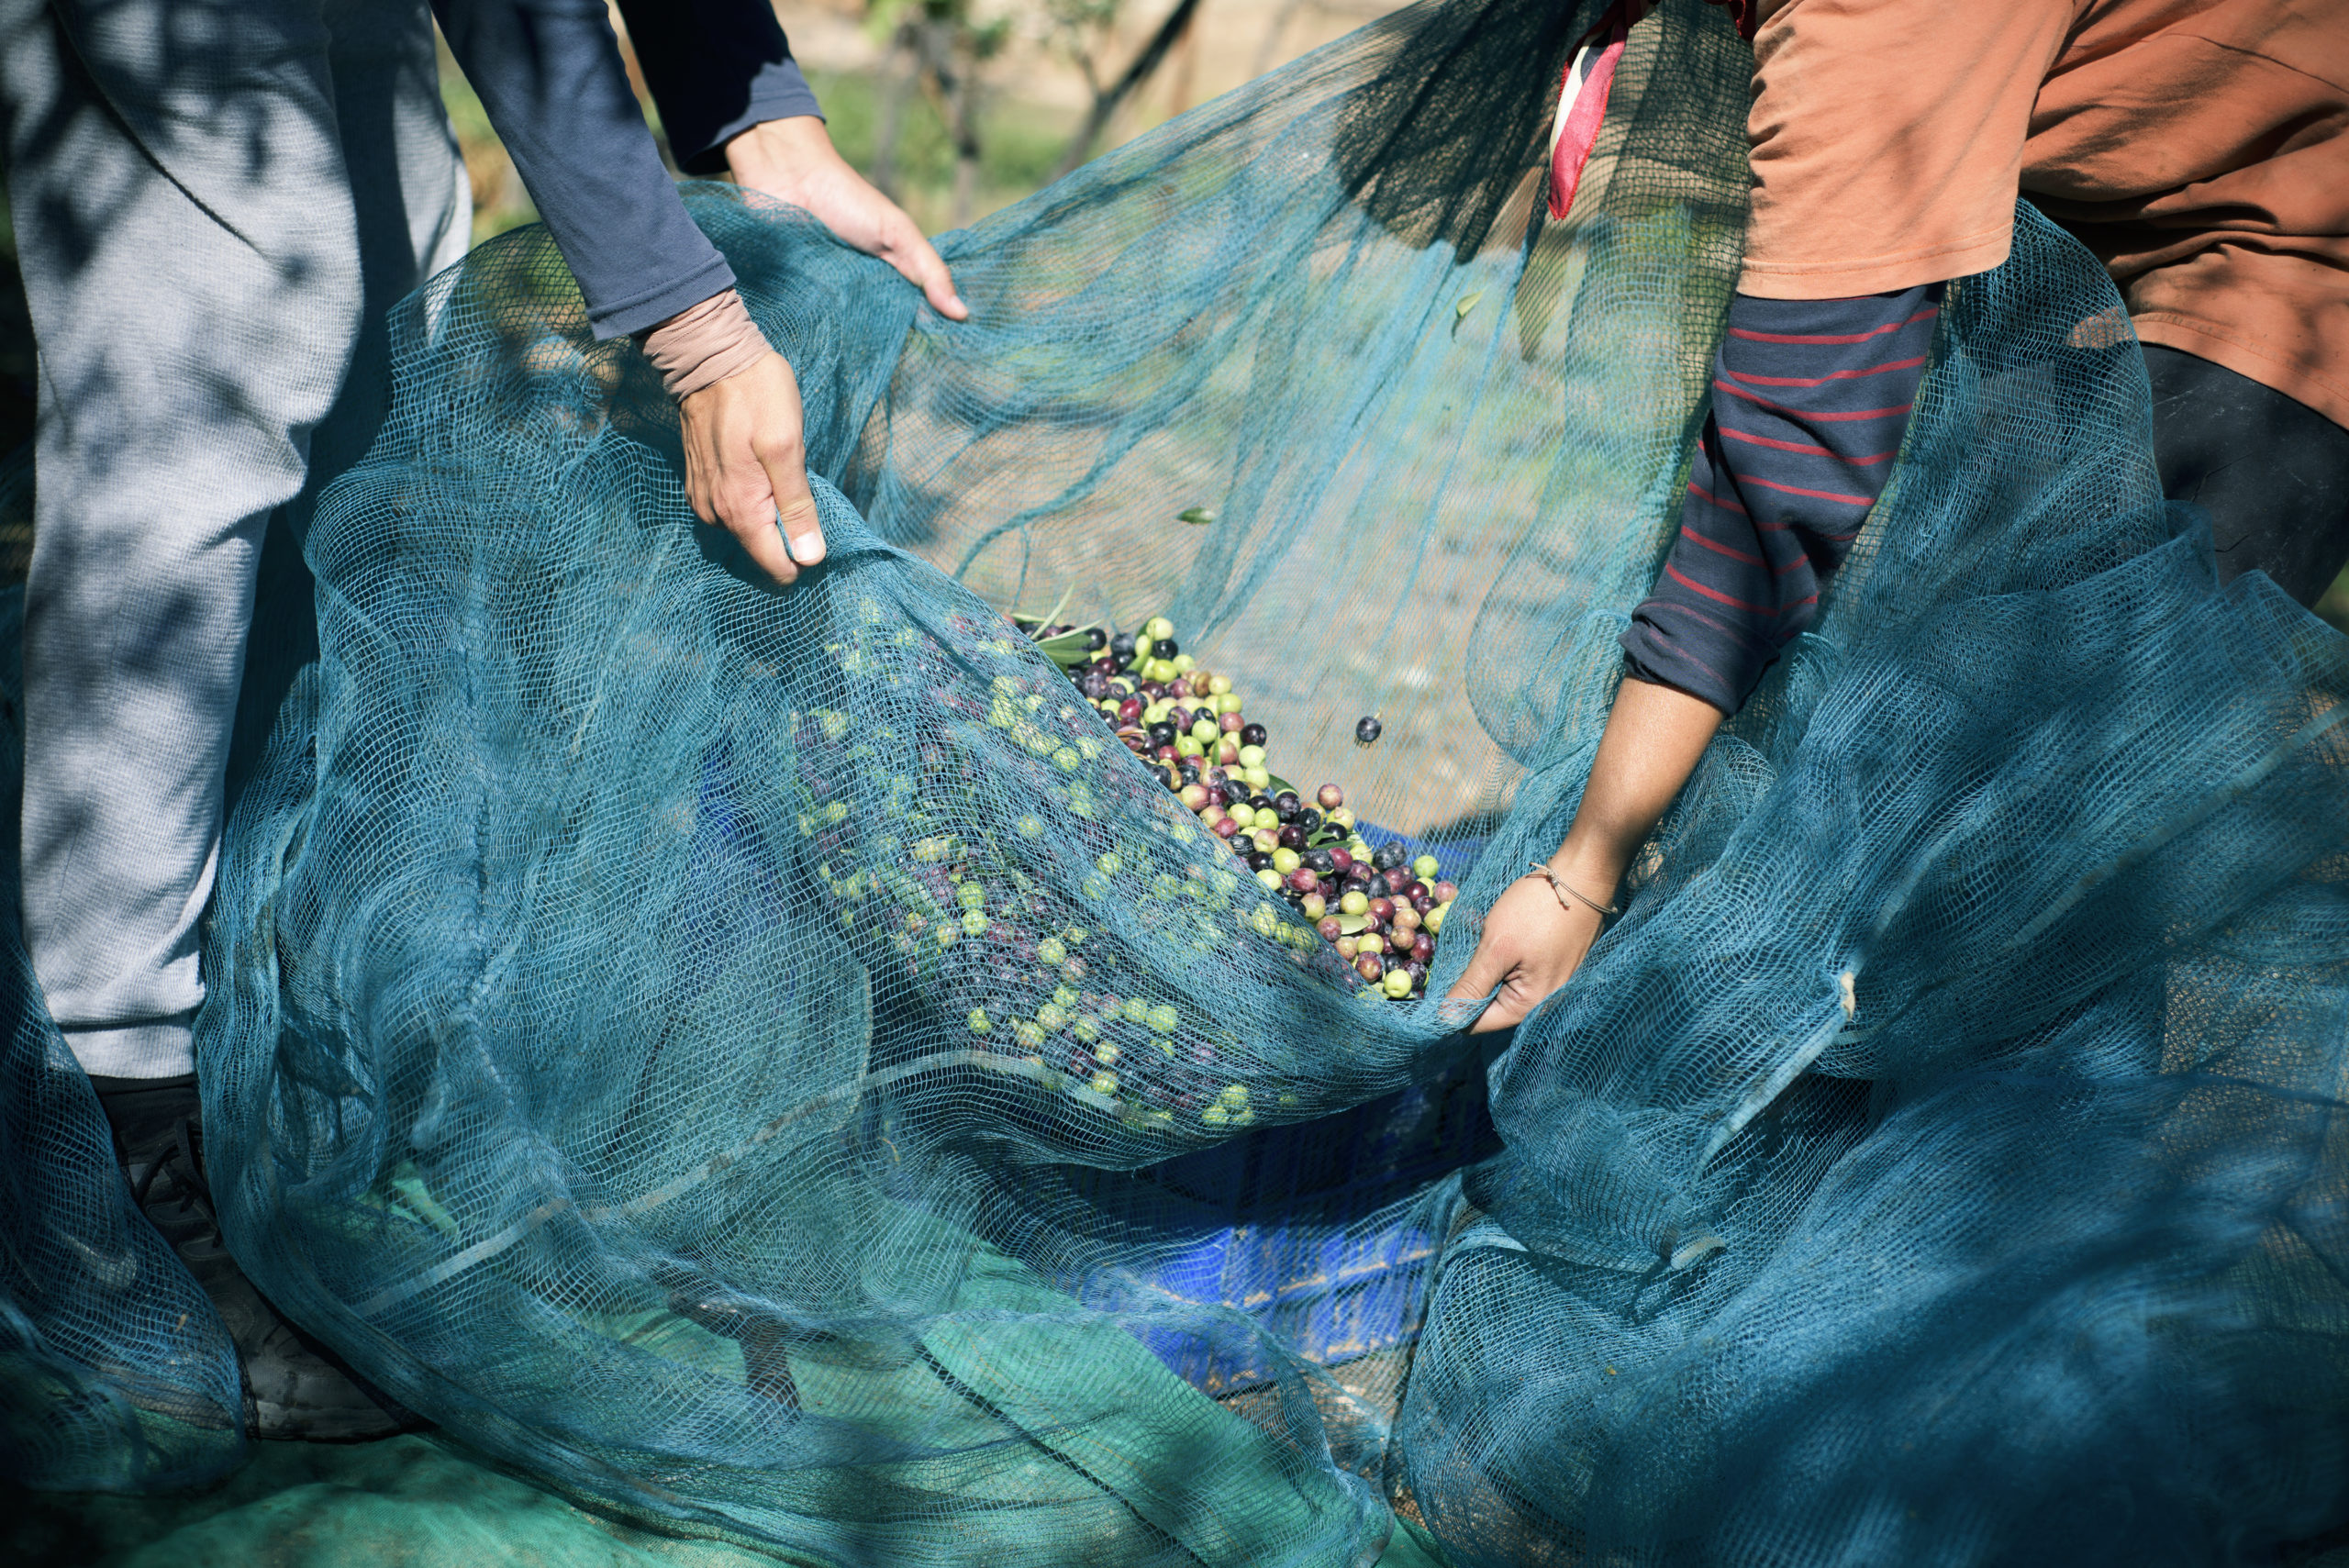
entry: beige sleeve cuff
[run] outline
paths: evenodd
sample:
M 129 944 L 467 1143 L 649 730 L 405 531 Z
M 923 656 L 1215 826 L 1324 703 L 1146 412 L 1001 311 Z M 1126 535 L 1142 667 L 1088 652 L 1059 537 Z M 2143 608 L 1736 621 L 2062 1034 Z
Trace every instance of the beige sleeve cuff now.
M 770 350 L 770 346 L 736 291 L 730 288 L 642 332 L 640 344 L 648 359 L 662 374 L 665 390 L 678 401 L 750 367 Z

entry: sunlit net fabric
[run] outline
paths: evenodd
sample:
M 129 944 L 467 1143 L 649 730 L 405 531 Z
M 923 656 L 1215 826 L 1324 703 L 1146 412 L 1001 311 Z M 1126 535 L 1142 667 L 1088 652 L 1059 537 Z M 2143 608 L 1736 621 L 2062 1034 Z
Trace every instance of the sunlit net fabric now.
M 1742 239 L 1746 45 L 1693 0 L 1634 28 L 1572 216 L 1546 220 L 1542 145 L 1563 60 L 1596 14 L 1466 1 L 1402 13 L 1143 139 L 946 245 L 974 321 L 940 322 L 886 267 L 718 188 L 690 197 L 802 384 L 830 562 L 779 595 L 685 507 L 671 408 L 632 348 L 596 344 L 542 231 L 496 240 L 400 308 L 387 423 L 311 528 L 320 658 L 297 679 L 230 825 L 200 1030 L 213 1175 L 239 1255 L 267 1292 L 400 1400 L 492 1457 L 635 1515 L 841 1562 L 1353 1563 L 1411 1551 L 1397 1517 L 1467 1562 L 2199 1561 L 2319 1536 L 2349 1518 L 2342 1099 L 2349 819 L 2343 642 L 2254 578 L 2218 590 L 2189 518 L 2160 504 L 2137 349 L 2093 260 L 2027 210 L 2007 266 L 1954 286 L 1908 450 L 1824 614 L 1720 742 L 1636 871 L 1631 907 L 1575 983 L 1491 1060 L 1439 1007 L 1376 998 L 1141 767 L 1003 611 L 1131 627 L 1163 612 L 1273 730 L 1288 777 L 1341 779 L 1360 813 L 1469 871 L 1432 991 L 1457 976 L 1490 898 L 1564 831 L 1618 675 L 1617 637 L 1664 550 Z

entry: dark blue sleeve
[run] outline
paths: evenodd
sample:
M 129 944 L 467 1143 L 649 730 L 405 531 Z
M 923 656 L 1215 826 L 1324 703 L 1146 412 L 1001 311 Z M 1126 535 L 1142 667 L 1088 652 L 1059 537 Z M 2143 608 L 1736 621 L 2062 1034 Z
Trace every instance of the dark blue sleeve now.
M 655 102 L 677 166 L 689 174 L 714 174 L 725 172 L 724 143 L 734 136 L 763 121 L 822 114 L 817 99 L 790 50 L 788 39 L 767 0 L 618 0 L 645 82 Z
M 664 166 L 625 75 L 604 0 L 431 0 L 442 29 L 581 288 L 595 334 L 606 339 L 651 327 L 733 285 L 734 276 L 723 258 L 692 221 Z
M 1887 481 L 1910 416 L 1938 317 L 1943 284 L 1935 284 L 1881 295 L 1833 300 L 1786 301 L 1736 295 L 1714 367 L 1710 410 L 1701 430 L 1676 536 L 1660 577 L 1622 638 L 1628 675 L 1685 691 L 1733 716 L 1782 652 L 1816 618 L 1822 592 L 1844 559 Z

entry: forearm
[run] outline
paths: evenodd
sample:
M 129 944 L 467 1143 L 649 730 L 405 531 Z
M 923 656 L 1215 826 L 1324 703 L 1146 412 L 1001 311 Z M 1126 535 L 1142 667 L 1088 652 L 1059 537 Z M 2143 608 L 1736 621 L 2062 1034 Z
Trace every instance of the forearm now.
M 1572 887 L 1601 904 L 1610 904 L 1632 858 L 1686 784 L 1725 717 L 1717 706 L 1668 686 L 1626 677 L 1608 719 L 1576 815 L 1565 839 L 1550 860 L 1551 869 Z
M 607 339 L 654 326 L 732 286 L 732 271 L 693 222 L 662 164 L 625 75 L 603 0 L 433 0 L 445 34 L 580 285 L 596 336 Z

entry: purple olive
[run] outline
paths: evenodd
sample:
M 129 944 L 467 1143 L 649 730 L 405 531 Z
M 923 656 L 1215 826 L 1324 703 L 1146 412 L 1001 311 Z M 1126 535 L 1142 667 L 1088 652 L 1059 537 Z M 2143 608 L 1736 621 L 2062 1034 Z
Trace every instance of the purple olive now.
M 1236 735 L 1247 726 L 1241 715 L 1236 712 L 1221 714 L 1219 718 L 1219 727 L 1222 733 L 1229 735 Z
M 1343 791 L 1335 783 L 1324 783 L 1317 793 L 1318 803 L 1323 811 L 1332 811 L 1341 807 L 1344 801 Z
M 1328 851 L 1335 869 L 1341 876 L 1350 873 L 1355 863 L 1353 858 L 1350 852 L 1342 848 L 1332 846 Z
M 1432 895 L 1424 890 L 1412 895 L 1410 902 L 1413 908 L 1423 916 L 1436 906 L 1439 902 Z
M 1148 725 L 1146 731 L 1154 745 L 1171 746 L 1178 732 L 1175 725 L 1164 719 Z
M 1375 875 L 1367 865 L 1359 861 L 1353 861 L 1343 873 L 1348 886 L 1363 890 L 1367 896 L 1370 884 L 1375 880 Z
M 1379 958 L 1369 954 L 1364 954 L 1356 960 L 1355 968 L 1364 980 L 1375 982 L 1382 980 L 1385 973 L 1384 966 Z
M 1410 949 L 1410 957 L 1422 967 L 1432 958 L 1435 947 L 1434 939 L 1422 930 L 1414 937 Z
M 1145 705 L 1140 697 L 1129 695 L 1120 702 L 1117 716 L 1119 724 L 1122 727 L 1137 727 Z
M 1264 746 L 1268 740 L 1268 732 L 1264 725 L 1252 722 L 1243 725 L 1239 732 L 1241 746 Z
M 1445 904 L 1452 902 L 1457 897 L 1458 890 L 1454 884 L 1448 881 L 1438 881 L 1430 891 L 1435 903 Z
M 1344 934 L 1336 917 L 1330 916 L 1323 918 L 1316 928 L 1324 940 L 1334 943 Z
M 1308 894 L 1316 892 L 1319 886 L 1319 877 L 1309 867 L 1301 866 L 1288 874 L 1288 885 L 1300 894 Z
M 1302 851 L 1305 846 L 1305 832 L 1294 822 L 1285 824 L 1277 829 L 1277 836 L 1281 846 L 1293 850 Z
M 1218 837 L 1228 840 L 1232 839 L 1241 832 L 1240 823 L 1228 816 L 1218 818 L 1211 826 L 1211 829 Z
M 1302 809 L 1302 803 L 1294 791 L 1283 790 L 1274 799 L 1274 806 L 1276 814 L 1284 823 L 1293 821 Z
M 1210 804 L 1210 792 L 1204 786 L 1195 782 L 1185 785 L 1180 792 L 1180 798 L 1186 808 L 1196 813 L 1203 809 Z

